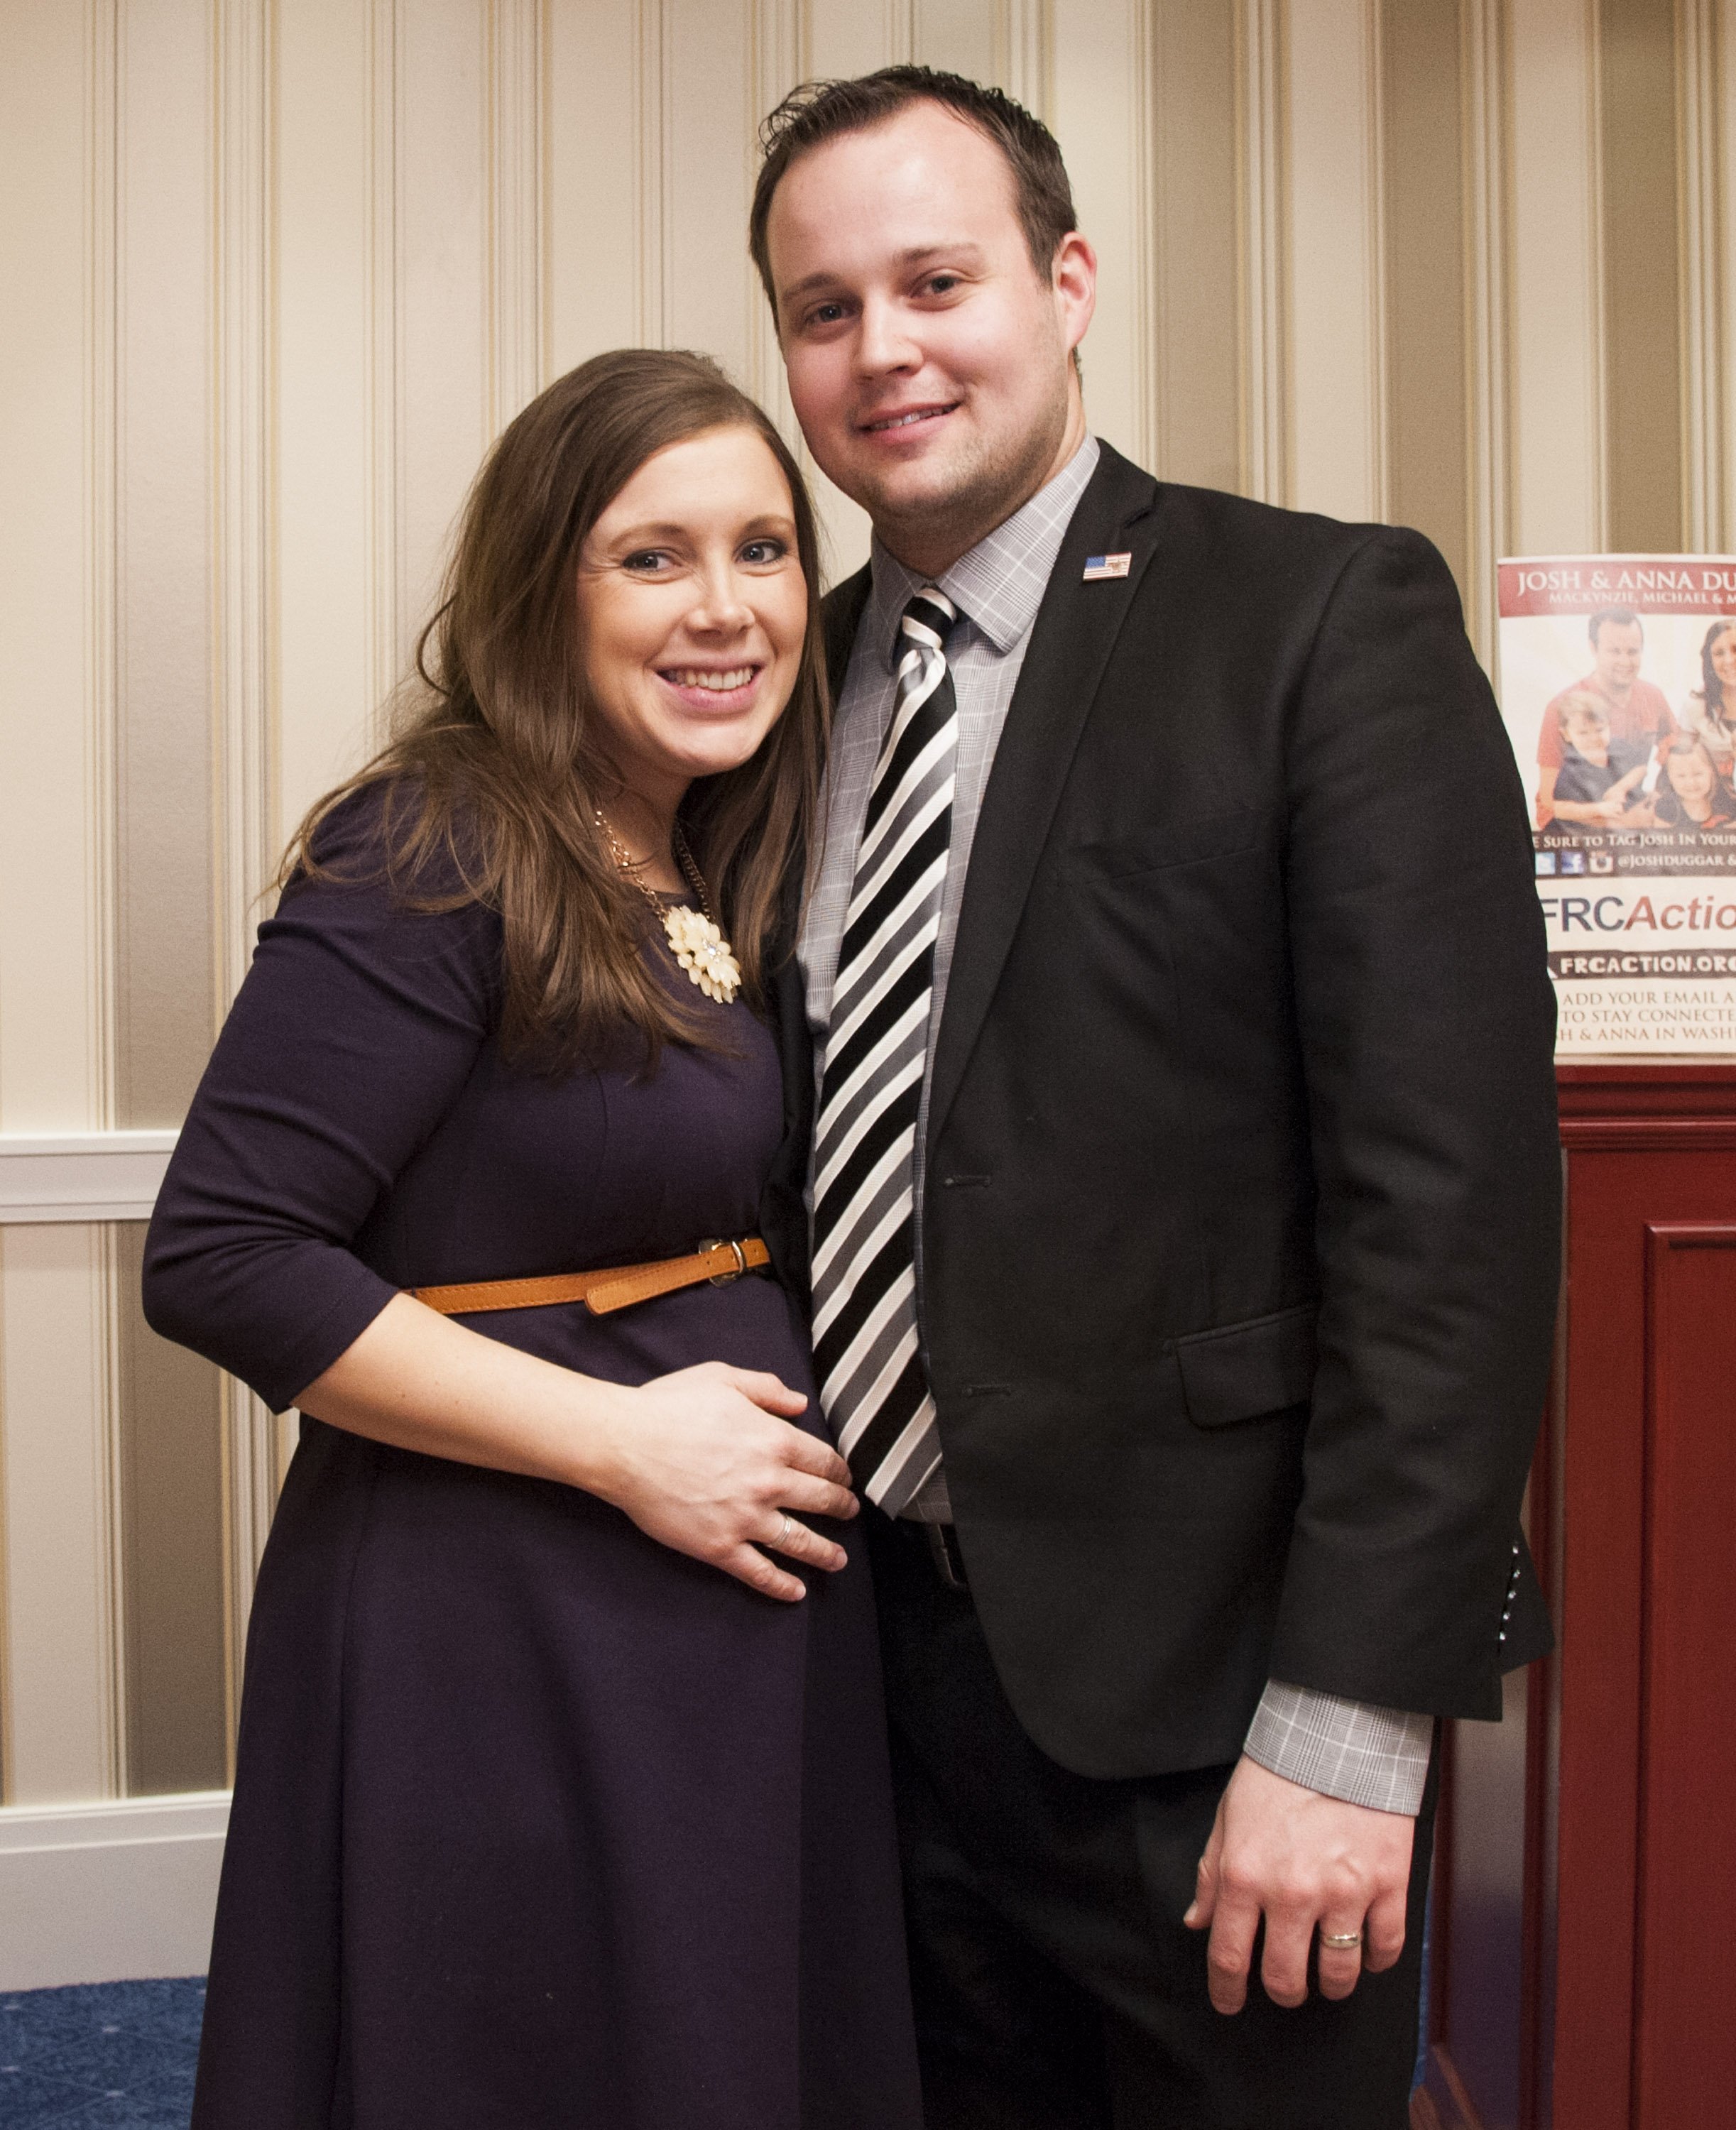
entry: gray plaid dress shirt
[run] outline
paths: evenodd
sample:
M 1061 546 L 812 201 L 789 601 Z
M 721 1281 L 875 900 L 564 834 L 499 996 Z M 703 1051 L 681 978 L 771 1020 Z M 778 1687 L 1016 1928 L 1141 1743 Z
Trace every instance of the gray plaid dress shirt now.
M 928 1058 L 916 1140 L 916 1269 L 919 1328 L 922 1313 L 921 1213 L 928 1086 L 974 830 L 999 738 L 1044 594 L 1068 525 L 1098 462 L 1098 444 L 1088 436 L 1064 470 L 936 580 L 961 615 L 947 645 L 958 708 L 959 734 L 950 845 L 934 967 Z M 872 552 L 873 584 L 838 705 L 825 785 L 825 833 L 821 863 L 805 914 L 799 949 L 819 1083 L 844 922 L 873 776 L 896 696 L 896 650 L 900 618 L 910 598 L 929 580 L 901 565 L 875 540 Z M 1429 1761 L 1433 1721 L 1273 1681 L 1268 1686 L 1246 1740 L 1247 1755 L 1275 1773 L 1325 1794 L 1385 1810 L 1414 1815 L 1419 1807 Z M 943 1465 L 907 1512 L 925 1521 L 950 1521 Z

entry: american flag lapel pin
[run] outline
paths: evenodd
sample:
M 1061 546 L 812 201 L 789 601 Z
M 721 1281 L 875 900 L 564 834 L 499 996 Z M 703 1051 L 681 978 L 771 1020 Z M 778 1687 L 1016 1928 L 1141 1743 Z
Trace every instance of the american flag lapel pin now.
M 1131 560 L 1131 552 L 1087 556 L 1082 576 L 1086 582 L 1124 578 L 1128 575 Z

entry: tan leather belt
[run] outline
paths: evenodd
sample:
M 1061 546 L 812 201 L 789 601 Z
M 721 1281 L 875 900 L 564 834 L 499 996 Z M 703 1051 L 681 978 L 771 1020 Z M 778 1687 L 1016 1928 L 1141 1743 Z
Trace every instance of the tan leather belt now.
M 770 1263 L 769 1253 L 761 1237 L 751 1236 L 739 1239 L 705 1240 L 690 1255 L 581 1273 L 505 1281 L 412 1288 L 414 1298 L 440 1313 L 449 1315 L 504 1311 L 583 1301 L 591 1314 L 604 1315 L 707 1280 L 720 1286 Z

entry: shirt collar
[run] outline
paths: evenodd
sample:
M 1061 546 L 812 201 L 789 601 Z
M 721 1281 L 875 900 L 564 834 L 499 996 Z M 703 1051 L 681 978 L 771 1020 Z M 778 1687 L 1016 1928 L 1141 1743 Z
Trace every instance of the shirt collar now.
M 1088 433 L 1066 466 L 1009 518 L 964 554 L 938 580 L 939 587 L 1000 655 L 1008 652 L 1033 624 L 1069 523 L 1098 462 L 1098 441 Z M 866 623 L 874 653 L 888 671 L 896 665 L 899 622 L 908 600 L 930 580 L 911 571 L 890 554 L 875 537 L 871 544 L 873 587 Z

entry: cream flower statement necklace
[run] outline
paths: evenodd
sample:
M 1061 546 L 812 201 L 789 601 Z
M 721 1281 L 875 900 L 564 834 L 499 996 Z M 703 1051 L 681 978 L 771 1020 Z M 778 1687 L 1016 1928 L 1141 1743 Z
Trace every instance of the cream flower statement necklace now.
M 696 910 L 686 903 L 669 908 L 639 876 L 645 861 L 634 859 L 598 808 L 593 807 L 594 818 L 620 873 L 643 894 L 658 917 L 674 959 L 705 996 L 724 1004 L 734 1003 L 743 975 L 729 943 L 714 918 L 705 885 L 678 820 L 672 828 L 674 856 L 701 906 Z

